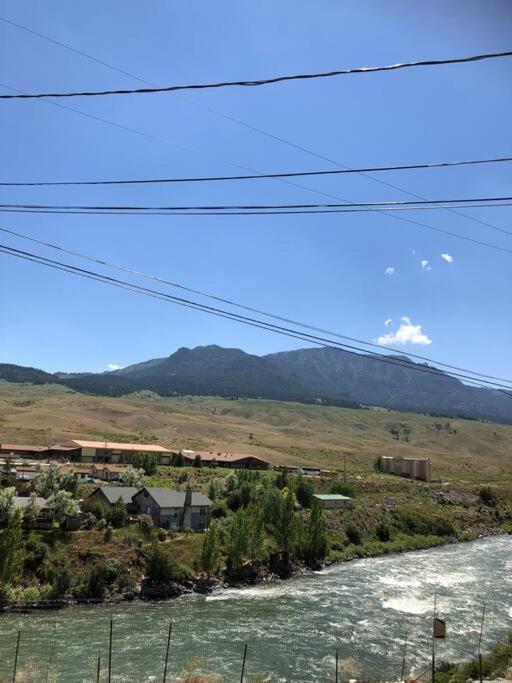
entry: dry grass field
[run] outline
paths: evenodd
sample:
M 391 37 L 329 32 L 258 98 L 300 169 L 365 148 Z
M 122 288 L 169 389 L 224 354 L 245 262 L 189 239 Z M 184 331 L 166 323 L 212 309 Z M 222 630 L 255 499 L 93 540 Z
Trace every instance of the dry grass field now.
M 79 437 L 85 438 L 148 442 L 157 441 L 164 446 L 254 453 L 279 464 L 310 464 L 332 469 L 341 469 L 344 455 L 351 473 L 368 471 L 378 455 L 395 455 L 431 457 L 436 477 L 462 481 L 504 481 L 512 479 L 512 427 L 467 420 L 456 420 L 376 409 L 356 410 L 262 400 L 230 400 L 207 397 L 162 398 L 148 392 L 123 398 L 96 397 L 79 394 L 55 385 L 32 386 L 0 382 L 0 442 L 37 443 L 60 442 Z

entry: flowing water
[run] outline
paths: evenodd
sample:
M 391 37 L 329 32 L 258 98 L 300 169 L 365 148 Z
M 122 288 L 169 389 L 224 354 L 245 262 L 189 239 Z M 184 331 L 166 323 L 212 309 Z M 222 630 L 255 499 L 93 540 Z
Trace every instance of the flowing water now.
M 436 660 L 461 661 L 476 657 L 482 606 L 486 602 L 483 649 L 489 649 L 512 628 L 512 537 L 502 536 L 417 552 L 349 562 L 283 582 L 264 584 L 252 588 L 225 590 L 206 596 L 193 595 L 166 602 L 74 607 L 56 612 L 1 615 L 0 620 L 0 678 L 11 681 L 17 633 L 21 628 L 18 670 L 36 671 L 35 681 L 95 682 L 100 656 L 100 681 L 108 681 L 109 619 L 113 618 L 111 680 L 122 682 L 162 681 L 169 620 L 173 622 L 168 681 L 177 681 L 186 670 L 220 674 L 222 682 L 240 681 L 244 646 L 248 645 L 244 681 L 300 682 L 335 681 L 335 652 L 339 651 L 340 682 L 356 677 L 372 680 L 398 680 L 405 651 L 405 674 L 419 673 L 430 665 L 433 601 L 436 593 L 439 615 L 447 619 L 447 639 L 436 643 Z

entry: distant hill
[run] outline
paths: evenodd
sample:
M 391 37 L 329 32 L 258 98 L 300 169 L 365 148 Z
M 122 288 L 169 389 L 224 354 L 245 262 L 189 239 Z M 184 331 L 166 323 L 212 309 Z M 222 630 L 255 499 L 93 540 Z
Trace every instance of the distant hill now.
M 318 402 L 347 407 L 358 407 L 362 404 L 380 406 L 392 409 L 512 423 L 512 399 L 495 390 L 470 387 L 438 370 L 423 372 L 414 369 L 421 366 L 402 355 L 400 365 L 383 363 L 371 355 L 364 356 L 329 348 L 318 348 L 276 353 L 261 357 L 239 350 L 210 345 L 189 349 L 184 347 L 167 357 L 154 359 L 111 372 L 97 373 L 47 373 L 41 370 L 0 363 L 0 378 L 11 382 L 60 383 L 79 392 L 108 396 L 120 396 L 143 390 L 150 390 L 164 396 L 193 395 L 269 399 L 310 403 Z

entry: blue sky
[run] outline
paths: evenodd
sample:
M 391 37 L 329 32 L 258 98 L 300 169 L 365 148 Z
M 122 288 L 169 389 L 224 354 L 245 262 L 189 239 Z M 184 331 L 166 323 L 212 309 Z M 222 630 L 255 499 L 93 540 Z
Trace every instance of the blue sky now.
M 206 111 L 205 107 L 246 122 L 350 167 L 501 156 L 511 154 L 512 59 L 284 84 L 266 87 L 173 94 L 61 100 L 60 104 L 85 112 L 88 117 L 42 101 L 4 101 L 0 106 L 2 181 L 233 174 L 249 168 L 262 172 L 333 168 L 329 163 Z M 493 374 L 512 377 L 511 255 L 464 242 L 385 215 L 365 214 L 265 217 L 95 216 L 3 215 L 0 225 L 252 305 L 364 339 L 403 342 L 403 350 Z M 267 77 L 275 75 L 509 50 L 512 8 L 507 0 L 486 2 L 320 1 L 193 3 L 88 2 L 16 3 L 4 3 L 1 15 L 160 85 Z M 172 353 L 179 347 L 216 343 L 260 354 L 304 346 L 289 339 L 107 287 L 0 255 L 1 360 L 50 370 L 102 370 Z M 323 201 L 313 189 L 356 202 L 409 198 L 404 193 L 371 180 L 353 175 L 300 179 L 301 188 L 276 180 L 201 185 L 85 188 L 0 188 L 0 203 L 266 203 Z M 0 83 L 25 91 L 137 87 L 137 81 L 0 21 Z M 511 165 L 380 174 L 378 178 L 430 198 L 510 194 Z M 512 238 L 449 211 L 405 213 L 406 217 L 512 249 Z M 466 210 L 468 214 L 510 230 L 510 208 Z M 90 118 L 97 116 L 149 134 L 149 138 Z M 30 249 L 26 242 L 1 236 L 4 243 Z

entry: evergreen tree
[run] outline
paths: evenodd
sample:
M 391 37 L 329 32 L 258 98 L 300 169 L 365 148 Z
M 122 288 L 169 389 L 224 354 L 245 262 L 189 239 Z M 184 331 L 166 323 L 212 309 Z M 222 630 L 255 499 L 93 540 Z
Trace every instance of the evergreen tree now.
M 202 466 L 202 460 L 200 455 L 198 454 L 196 454 L 196 455 L 193 462 L 193 467 L 197 468 L 201 468 Z
M 201 557 L 201 564 L 203 569 L 207 574 L 208 578 L 210 578 L 211 573 L 215 573 L 218 567 L 220 559 L 220 539 L 217 524 L 212 523 L 204 535 Z
M 20 571 L 23 563 L 23 534 L 22 530 L 23 512 L 20 508 L 11 510 L 8 517 L 6 527 L 0 534 L 0 586 L 10 584 L 16 577 Z

